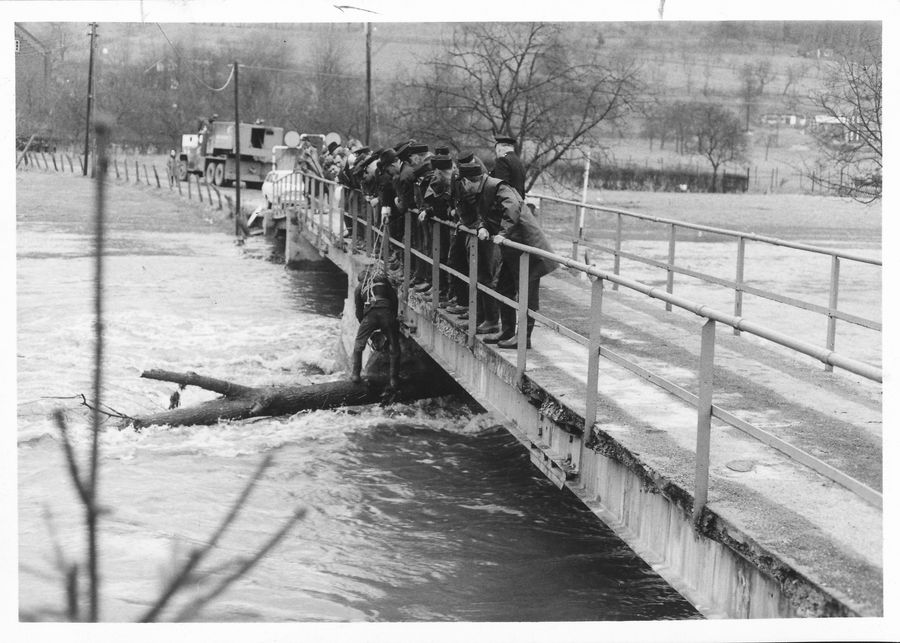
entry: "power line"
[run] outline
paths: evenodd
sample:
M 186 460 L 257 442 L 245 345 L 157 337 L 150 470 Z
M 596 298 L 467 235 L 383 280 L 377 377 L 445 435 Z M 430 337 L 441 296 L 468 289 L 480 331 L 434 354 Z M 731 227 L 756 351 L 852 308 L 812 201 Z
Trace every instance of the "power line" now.
M 234 68 L 232 65 L 230 74 L 224 85 L 220 88 L 215 88 L 209 85 L 196 74 L 188 66 L 187 70 L 198 82 L 211 91 L 218 92 L 224 91 L 229 85 L 234 75 Z M 174 52 L 179 61 L 186 61 L 168 37 L 162 28 L 159 23 L 155 23 L 165 39 Z

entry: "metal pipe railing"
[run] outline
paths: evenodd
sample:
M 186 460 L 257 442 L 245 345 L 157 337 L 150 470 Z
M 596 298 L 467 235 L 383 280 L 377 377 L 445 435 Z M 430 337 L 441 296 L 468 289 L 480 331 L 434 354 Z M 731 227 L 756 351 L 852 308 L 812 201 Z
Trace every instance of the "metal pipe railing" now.
M 476 231 L 463 225 L 435 220 L 430 256 L 411 248 L 411 221 L 407 215 L 404 225 L 404 284 L 409 280 L 411 255 L 432 264 L 432 302 L 435 310 L 441 270 L 468 281 L 468 305 L 467 346 L 474 347 L 477 313 L 477 295 L 480 290 L 505 304 L 515 306 L 517 313 L 517 332 L 516 379 L 521 382 L 527 366 L 527 319 L 553 321 L 528 309 L 529 257 L 536 256 L 550 260 L 594 278 L 591 293 L 589 335 L 586 342 L 588 348 L 587 389 L 585 400 L 585 432 L 590 431 L 596 419 L 597 409 L 599 358 L 604 355 L 621 364 L 628 361 L 602 347 L 602 295 L 605 281 L 611 282 L 614 289 L 620 286 L 666 303 L 668 309 L 675 307 L 695 314 L 705 319 L 702 329 L 698 375 L 698 394 L 694 396 L 651 373 L 645 373 L 645 378 L 697 407 L 697 434 L 694 487 L 694 518 L 698 520 L 708 499 L 710 438 L 711 420 L 715 417 L 793 458 L 850 490 L 874 505 L 882 507 L 882 494 L 805 452 L 737 418 L 713 405 L 715 336 L 716 323 L 728 324 L 736 333 L 745 332 L 823 362 L 828 367 L 837 367 L 877 382 L 883 382 L 883 376 L 880 368 L 794 338 L 741 317 L 740 299 L 736 299 L 734 316 L 673 294 L 667 282 L 665 291 L 554 253 L 501 238 L 497 244 L 521 251 L 518 268 L 519 284 L 518 301 L 513 301 L 478 282 L 478 247 Z M 440 229 L 442 225 L 455 228 L 457 232 L 472 236 L 468 256 L 468 276 L 440 263 Z M 837 284 L 839 258 L 835 257 L 831 278 Z M 371 233 L 371 208 L 368 208 L 366 223 Z M 741 284 L 744 276 L 739 271 L 734 282 Z M 836 301 L 836 287 L 832 291 L 832 309 Z M 637 372 L 645 369 L 632 364 L 630 370 Z M 408 292 L 404 287 L 404 300 L 408 306 Z M 354 227 L 359 219 L 354 215 Z

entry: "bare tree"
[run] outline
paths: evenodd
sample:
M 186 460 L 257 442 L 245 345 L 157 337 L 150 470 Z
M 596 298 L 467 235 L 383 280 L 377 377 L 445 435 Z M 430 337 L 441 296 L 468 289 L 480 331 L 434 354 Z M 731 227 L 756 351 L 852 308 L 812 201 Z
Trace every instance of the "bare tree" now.
M 776 77 L 770 61 L 766 59 L 761 59 L 742 65 L 738 71 L 738 76 L 741 82 L 740 95 L 744 102 L 745 108 L 745 129 L 749 130 L 750 126 L 751 110 L 760 96 L 764 93 L 766 85 Z
M 865 203 L 880 199 L 882 186 L 882 65 L 880 40 L 869 39 L 839 55 L 831 65 L 825 80 L 824 89 L 814 97 L 816 105 L 834 121 L 840 135 L 836 137 L 819 132 L 819 147 L 822 160 L 836 170 L 841 178 L 836 181 L 823 179 L 820 174 L 815 180 Z
M 693 131 L 697 145 L 697 151 L 708 159 L 711 165 L 712 175 L 709 191 L 716 192 L 718 170 L 723 163 L 742 160 L 746 147 L 746 140 L 738 117 L 728 109 L 715 104 L 694 103 L 690 107 Z
M 601 59 L 597 51 L 576 50 L 568 45 L 563 26 L 549 23 L 473 23 L 457 27 L 446 53 L 430 62 L 426 78 L 410 83 L 413 102 L 399 113 L 398 125 L 406 134 L 449 143 L 458 149 L 464 146 L 492 146 L 492 136 L 499 134 L 515 137 L 516 148 L 526 167 L 526 189 L 530 188 L 540 175 L 574 148 L 596 144 L 600 124 L 612 124 L 632 109 L 639 83 L 639 67 L 630 59 Z

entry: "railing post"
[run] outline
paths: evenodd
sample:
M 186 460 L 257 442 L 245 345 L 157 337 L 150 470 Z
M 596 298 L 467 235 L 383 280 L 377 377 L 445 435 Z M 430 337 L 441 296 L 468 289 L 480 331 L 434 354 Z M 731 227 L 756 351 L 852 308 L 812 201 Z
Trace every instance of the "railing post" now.
M 403 277 L 401 285 L 402 299 L 404 303 L 404 307 L 408 307 L 408 297 L 410 288 L 409 284 L 411 273 L 411 240 L 412 232 L 411 221 L 412 213 L 408 211 L 403 214 Z
M 676 238 L 676 225 L 671 223 L 670 228 L 668 248 L 668 254 L 666 290 L 667 294 L 673 294 L 674 286 L 674 269 Z M 665 311 L 672 311 L 672 305 L 668 301 L 665 305 Z
M 321 249 L 321 243 L 324 213 L 324 208 L 323 206 L 325 190 L 325 183 L 320 179 L 316 179 L 315 183 L 318 196 L 318 207 L 314 210 L 314 214 L 317 218 L 316 237 L 316 247 Z
M 837 312 L 840 269 L 840 259 L 837 255 L 832 255 L 831 278 L 830 282 L 829 303 L 826 344 L 828 350 L 833 351 L 835 347 L 836 325 L 836 320 L 835 313 Z M 834 367 L 830 364 L 826 364 L 824 369 L 828 372 L 832 372 Z
M 571 259 L 574 261 L 579 261 L 579 251 L 581 236 L 580 220 L 578 207 L 574 206 L 573 226 L 572 233 L 572 250 Z
M 616 235 L 615 242 L 614 265 L 614 273 L 617 277 L 620 273 L 620 256 L 622 240 L 622 229 L 623 217 L 621 213 L 617 213 Z M 612 290 L 618 290 L 618 283 L 613 283 Z
M 334 216 L 335 194 L 335 185 L 332 183 L 327 184 L 328 200 L 329 205 L 328 210 L 328 238 L 333 243 L 335 239 L 334 226 Z M 341 235 L 340 229 L 337 234 Z
M 389 215 L 383 215 L 381 230 L 381 258 L 386 271 L 388 268 L 390 259 L 391 243 Z
M 738 317 L 742 317 L 743 289 L 744 279 L 745 251 L 746 239 L 742 236 L 738 236 L 737 258 L 735 282 L 734 316 Z M 737 328 L 733 328 L 733 335 L 740 335 L 741 331 Z
M 366 213 L 365 247 L 367 256 L 371 256 L 373 248 L 373 224 L 374 206 L 369 202 L 367 200 L 364 206 Z
M 698 382 L 697 432 L 695 470 L 695 489 L 693 511 L 693 517 L 696 524 L 708 500 L 709 471 L 710 435 L 712 412 L 713 382 L 713 372 L 715 345 L 715 320 L 707 319 L 702 327 L 701 336 L 701 349 Z
M 517 329 L 517 355 L 516 382 L 520 383 L 525 371 L 527 350 L 528 324 L 529 273 L 530 255 L 526 252 L 522 252 L 519 259 Z
M 594 277 L 592 285 L 590 311 L 590 316 L 587 373 L 587 386 L 585 406 L 584 440 L 588 437 L 597 417 L 598 381 L 598 373 L 601 342 L 602 320 L 602 309 L 603 279 Z
M 440 222 L 435 218 L 432 222 L 432 246 L 431 251 L 432 267 L 432 278 L 431 301 L 433 309 L 437 310 L 439 302 L 440 290 L 440 264 L 441 242 L 441 236 L 442 230 Z
M 355 254 L 356 250 L 356 244 L 358 237 L 358 220 L 363 201 L 361 193 L 354 191 L 351 194 L 351 199 L 349 203 L 349 211 L 352 216 L 351 226 L 352 234 L 350 241 L 350 255 Z
M 468 239 L 469 243 L 469 291 L 468 312 L 469 318 L 468 323 L 467 346 L 474 347 L 476 333 L 478 280 L 478 240 L 476 236 L 470 234 Z

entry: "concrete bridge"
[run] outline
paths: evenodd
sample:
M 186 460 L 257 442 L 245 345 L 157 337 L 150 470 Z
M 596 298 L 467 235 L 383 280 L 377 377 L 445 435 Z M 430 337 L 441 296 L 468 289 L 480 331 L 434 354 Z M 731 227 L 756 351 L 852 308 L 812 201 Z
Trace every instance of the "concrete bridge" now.
M 840 262 L 859 261 L 880 265 L 880 261 L 739 233 L 736 279 L 708 276 L 735 289 L 733 314 L 674 294 L 671 275 L 692 272 L 675 264 L 676 222 L 660 221 L 671 228 L 668 262 L 655 262 L 669 274 L 665 288 L 654 288 L 619 273 L 623 216 L 641 216 L 613 211 L 619 222 L 613 243 L 614 271 L 603 271 L 576 261 L 583 239 L 574 225 L 571 256 L 546 254 L 566 266 L 543 279 L 540 313 L 514 303 L 521 321 L 528 315 L 536 320 L 532 349 L 505 350 L 483 343 L 475 333 L 475 248 L 470 254 L 469 273 L 455 273 L 469 283 L 469 320 L 461 321 L 438 306 L 437 287 L 424 296 L 401 287 L 404 333 L 451 375 L 485 408 L 498 416 L 529 452 L 533 463 L 556 485 L 575 494 L 662 576 L 708 617 L 751 618 L 883 615 L 881 368 L 834 351 L 835 321 L 853 322 L 880 333 L 880 320 L 869 320 L 837 308 L 837 288 Z M 741 297 L 752 289 L 742 282 L 743 246 L 749 239 L 832 255 L 831 304 L 817 311 L 829 319 L 825 347 L 802 341 L 741 316 Z M 268 213 L 267 227 L 284 221 L 286 260 L 328 260 L 348 274 L 350 287 L 343 317 L 342 344 L 348 354 L 357 328 L 351 296 L 358 272 L 371 262 L 379 234 L 372 209 L 357 195 L 342 195 L 335 184 L 295 174 L 309 200 Z M 415 255 L 431 264 L 432 283 L 447 266 L 437 265 L 437 247 L 426 255 L 394 242 L 403 251 L 405 276 Z M 769 293 L 789 305 L 815 309 L 782 294 Z M 348 202 L 352 218 L 344 219 L 339 206 Z

